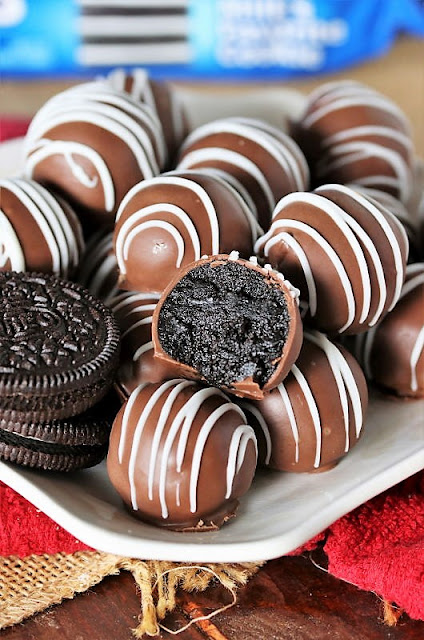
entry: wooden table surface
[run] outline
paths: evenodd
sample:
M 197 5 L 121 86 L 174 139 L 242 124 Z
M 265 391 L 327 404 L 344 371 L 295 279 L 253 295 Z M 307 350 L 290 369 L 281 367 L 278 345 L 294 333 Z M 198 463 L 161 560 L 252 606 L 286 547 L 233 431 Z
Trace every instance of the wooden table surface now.
M 325 558 L 316 551 L 312 556 L 283 558 L 268 562 L 250 581 L 247 586 L 238 591 L 238 604 L 208 621 L 197 622 L 176 637 L 182 640 L 422 640 L 424 636 L 424 622 L 410 620 L 407 616 L 401 616 L 396 626 L 390 627 L 383 623 L 383 604 L 377 596 L 334 578 L 325 571 Z M 132 640 L 131 629 L 136 626 L 139 609 L 139 599 L 131 574 L 124 573 L 119 576 L 108 578 L 88 592 L 38 615 L 22 624 L 0 632 L 0 638 L 10 640 Z M 222 587 L 211 587 L 204 593 L 180 594 L 177 610 L 165 620 L 166 626 L 176 631 L 196 616 L 208 614 L 231 601 L 231 597 Z M 169 640 L 174 636 L 164 631 L 160 637 Z
M 411 621 L 407 616 L 402 616 L 394 628 L 382 623 L 383 607 L 381 600 L 374 594 L 362 591 L 327 574 L 325 570 L 325 559 L 316 553 L 314 557 L 284 558 L 268 562 L 239 594 L 237 605 L 206 622 L 196 623 L 177 637 L 188 640 L 418 640 L 424 639 L 424 622 Z M 133 638 L 131 628 L 135 627 L 139 610 L 139 599 L 132 577 L 126 572 L 119 576 L 108 578 L 87 593 L 52 609 L 12 628 L 1 631 L 0 637 L 12 640 L 124 640 Z M 402 39 L 387 56 L 337 75 L 367 82 L 395 100 L 404 110 L 412 121 L 418 153 L 424 154 L 424 42 L 413 39 Z M 2 112 L 30 115 L 49 97 L 68 84 L 47 82 L 23 84 L 8 82 L 2 84 Z M 202 594 L 179 595 L 177 611 L 166 620 L 167 626 L 177 629 L 193 617 L 210 612 L 229 602 L 229 595 L 221 588 L 215 587 Z M 329 78 L 321 78 L 301 83 L 284 83 L 307 92 Z M 169 639 L 174 636 L 164 632 L 160 637 Z M 323 568 L 318 568 L 311 560 Z

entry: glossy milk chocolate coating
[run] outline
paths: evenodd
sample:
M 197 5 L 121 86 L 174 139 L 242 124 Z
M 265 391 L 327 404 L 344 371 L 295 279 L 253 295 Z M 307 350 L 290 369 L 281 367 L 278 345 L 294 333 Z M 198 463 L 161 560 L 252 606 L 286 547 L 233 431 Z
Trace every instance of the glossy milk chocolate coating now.
M 14 178 L 0 180 L 0 270 L 27 271 L 50 273 L 67 278 L 73 276 L 78 265 L 84 244 L 81 226 L 75 214 L 69 205 L 59 197 L 55 196 L 46 189 L 32 180 Z
M 282 381 L 299 354 L 302 340 L 302 327 L 297 300 L 298 292 L 278 273 L 272 270 L 270 266 L 260 267 L 254 257 L 250 261 L 239 259 L 237 252 L 231 254 L 206 257 L 185 267 L 174 279 L 163 293 L 153 315 L 152 334 L 156 358 L 173 367 L 184 377 L 203 380 L 241 397 L 260 398 Z
M 363 195 L 372 202 L 374 200 L 393 214 L 397 218 L 404 228 L 407 236 L 409 245 L 408 260 L 409 263 L 420 261 L 420 246 L 417 231 L 417 224 L 413 215 L 407 207 L 399 200 L 390 194 L 381 190 L 367 187 L 361 187 L 357 185 L 347 185 Z
M 417 263 L 406 266 L 406 278 L 398 301 L 394 309 L 376 326 L 366 333 L 356 337 L 354 353 L 363 366 L 367 378 L 383 388 L 400 396 L 419 397 L 424 396 L 424 263 Z
M 118 285 L 119 273 L 116 259 L 113 247 L 113 232 L 104 229 L 93 234 L 88 241 L 79 268 L 77 278 L 78 282 L 84 286 L 95 296 L 108 305 L 111 300 L 116 297 L 120 290 Z
M 280 471 L 307 472 L 321 471 L 331 468 L 355 445 L 361 435 L 368 402 L 367 386 L 362 370 L 351 354 L 342 347 L 333 343 L 317 330 L 305 333 L 300 355 L 287 377 L 262 400 L 256 402 L 238 401 L 257 435 L 259 452 L 258 459 L 261 464 Z
M 199 127 L 190 134 L 183 145 L 178 170 L 212 168 L 219 170 L 242 194 L 245 190 L 254 205 L 259 223 L 264 230 L 268 229 L 272 212 L 278 200 L 288 193 L 309 189 L 309 170 L 303 154 L 297 144 L 288 136 L 273 126 L 256 119 L 235 117 L 215 121 Z
M 219 390 L 202 386 L 192 381 L 176 379 L 163 383 L 138 386 L 116 417 L 112 430 L 107 463 L 109 478 L 129 509 L 136 517 L 159 526 L 177 530 L 201 531 L 218 528 L 235 513 L 239 500 L 249 488 L 255 472 L 257 456 L 256 438 L 252 428 L 248 426 L 243 412 Z
M 237 248 L 243 256 L 250 256 L 257 233 L 257 224 L 252 213 L 237 192 L 222 179 L 192 171 L 182 172 L 173 172 L 139 183 L 125 197 L 118 212 L 114 236 L 114 245 L 120 273 L 120 286 L 124 289 L 145 292 L 162 292 L 181 268 L 204 255 L 227 253 Z
M 184 106 L 179 98 L 178 94 L 169 83 L 153 80 L 144 68 L 136 68 L 129 72 L 118 68 L 108 74 L 107 80 L 115 90 L 128 92 L 134 100 L 144 103 L 156 113 L 162 125 L 168 153 L 168 166 L 176 154 L 183 140 L 188 134 L 188 121 Z
M 155 358 L 152 339 L 152 316 L 159 298 L 157 294 L 136 293 L 124 292 L 111 300 L 110 307 L 121 330 L 121 350 L 120 363 L 116 377 L 116 384 L 122 397 L 128 397 L 139 384 L 146 383 L 156 383 L 174 377 L 175 372 L 170 369 L 166 364 Z
M 93 82 L 74 87 L 51 98 L 38 112 L 31 123 L 25 140 L 25 173 L 39 182 L 53 186 L 72 202 L 84 218 L 105 225 L 112 226 L 120 202 L 129 189 L 141 180 L 152 177 L 160 173 L 166 161 L 166 153 L 161 125 L 153 111 L 144 105 L 135 101 L 127 94 L 113 90 L 107 83 Z
M 343 80 L 322 85 L 310 95 L 305 111 L 298 124 L 297 138 L 311 165 L 315 183 L 321 184 L 326 182 L 355 183 L 387 191 L 404 202 L 408 201 L 412 191 L 414 152 L 409 122 L 400 108 L 389 99 L 371 88 L 356 82 Z
M 360 333 L 375 325 L 396 303 L 403 283 L 408 250 L 408 243 L 405 231 L 395 216 L 375 201 L 370 200 L 352 189 L 339 185 L 325 185 L 310 193 L 296 193 L 288 195 L 279 202 L 275 210 L 270 231 L 256 242 L 255 250 L 261 254 L 283 273 L 300 291 L 301 302 L 307 309 L 306 321 L 325 333 Z

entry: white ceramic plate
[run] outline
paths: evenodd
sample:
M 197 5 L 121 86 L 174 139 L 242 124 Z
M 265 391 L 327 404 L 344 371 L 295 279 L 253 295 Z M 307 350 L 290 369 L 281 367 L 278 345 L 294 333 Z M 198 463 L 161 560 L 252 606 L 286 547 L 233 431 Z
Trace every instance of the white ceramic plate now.
M 355 448 L 333 470 L 320 474 L 293 474 L 273 472 L 261 472 L 242 502 L 237 516 L 217 532 L 201 533 L 175 533 L 144 524 L 129 515 L 123 508 L 120 500 L 108 480 L 104 463 L 92 469 L 69 474 L 47 474 L 23 469 L 0 462 L 0 479 L 16 490 L 79 539 L 99 550 L 138 558 L 196 562 L 240 562 L 265 560 L 288 553 L 324 529 L 338 518 L 362 503 L 424 467 L 424 400 L 403 402 L 375 396 L 371 403 L 363 436 Z
M 371 401 L 363 436 L 358 444 L 335 469 L 321 474 L 259 473 L 251 489 L 242 502 L 237 516 L 217 532 L 201 533 L 175 533 L 144 524 L 130 516 L 123 508 L 120 500 L 108 480 L 104 463 L 92 469 L 70 474 L 43 474 L 0 462 L 0 480 L 11 486 L 76 537 L 99 550 L 138 558 L 196 562 L 234 562 L 266 560 L 290 552 L 327 527 L 338 518 L 391 486 L 424 468 L 424 400 L 401 402 L 375 395 Z M 303 105 L 303 97 L 291 91 L 271 90 L 259 93 L 249 92 L 232 99 L 218 95 L 185 91 L 182 96 L 188 106 L 194 125 L 226 114 L 264 117 L 273 123 L 282 125 L 290 114 L 297 114 Z M 19 171 L 22 141 L 13 141 L 0 146 L 0 178 Z

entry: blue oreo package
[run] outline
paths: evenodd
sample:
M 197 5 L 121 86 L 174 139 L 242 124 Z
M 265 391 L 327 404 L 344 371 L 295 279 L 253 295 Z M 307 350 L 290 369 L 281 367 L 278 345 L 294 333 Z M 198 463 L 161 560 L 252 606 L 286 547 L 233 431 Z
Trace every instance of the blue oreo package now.
M 157 76 L 185 79 L 220 79 L 257 80 L 298 77 L 330 72 L 345 68 L 387 51 L 398 33 L 405 32 L 424 37 L 424 0 L 0 0 L 0 72 L 3 77 L 60 76 L 91 75 L 116 67 L 144 66 Z

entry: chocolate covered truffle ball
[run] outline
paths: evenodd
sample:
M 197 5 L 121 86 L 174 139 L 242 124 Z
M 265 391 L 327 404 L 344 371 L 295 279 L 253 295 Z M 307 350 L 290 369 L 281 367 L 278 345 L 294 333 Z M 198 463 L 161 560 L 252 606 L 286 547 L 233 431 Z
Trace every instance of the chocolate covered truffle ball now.
M 406 266 L 406 278 L 398 301 L 394 309 L 376 326 L 366 333 L 356 337 L 354 352 L 359 361 L 363 364 L 364 371 L 368 379 L 383 388 L 400 396 L 419 397 L 424 396 L 424 263 L 417 263 Z
M 302 329 L 297 300 L 298 292 L 278 273 L 273 271 L 269 265 L 259 267 L 255 258 L 248 261 L 240 259 L 235 251 L 229 255 L 206 257 L 187 266 L 170 284 L 162 295 L 154 312 L 152 332 L 156 358 L 178 369 L 182 376 L 201 380 L 240 396 L 260 398 L 283 379 L 298 356 L 302 339 Z
M 412 188 L 414 153 L 409 122 L 401 109 L 389 99 L 371 88 L 353 81 L 340 81 L 322 85 L 310 95 L 303 115 L 298 124 L 298 140 L 310 162 L 314 179 L 319 184 L 327 182 L 349 183 L 351 182 L 388 191 L 404 202 L 411 196 Z
M 155 176 L 162 170 L 166 160 L 166 153 L 161 125 L 153 111 L 144 105 L 133 100 L 129 95 L 113 90 L 107 83 L 93 82 L 72 88 L 52 98 L 38 112 L 31 123 L 25 141 L 25 173 L 39 182 L 53 186 L 75 204 L 78 213 L 91 221 L 112 226 L 119 203 L 130 188 L 141 180 Z
M 375 201 L 391 212 L 399 221 L 402 225 L 407 235 L 409 247 L 408 256 L 408 262 L 419 262 L 420 252 L 419 240 L 417 232 L 416 221 L 414 217 L 402 202 L 390 194 L 381 190 L 367 187 L 361 187 L 357 185 L 347 185 L 365 196 L 370 201 Z
M 55 274 L 66 278 L 72 277 L 79 262 L 84 243 L 80 224 L 71 207 L 60 198 L 55 196 L 35 181 L 18 178 L 0 180 L 0 271 L 30 271 Z
M 192 171 L 182 172 L 173 172 L 139 183 L 125 197 L 118 212 L 114 236 L 114 245 L 120 273 L 120 285 L 123 289 L 147 292 L 162 292 L 179 269 L 206 254 L 228 253 L 236 248 L 244 256 L 250 256 L 257 233 L 257 223 L 252 213 L 237 192 L 222 179 Z
M 120 290 L 118 285 L 119 273 L 113 246 L 113 232 L 102 229 L 92 235 L 87 243 L 78 272 L 77 278 L 79 283 L 86 287 L 93 295 L 100 299 L 106 304 L 116 297 Z
M 166 364 L 154 358 L 154 352 L 152 338 L 152 318 L 159 296 L 154 294 L 124 292 L 111 300 L 110 307 L 121 330 L 121 350 L 120 363 L 116 377 L 116 383 L 120 393 L 123 397 L 127 397 L 139 384 L 159 382 L 174 377 L 173 373 Z
M 156 113 L 162 125 L 168 152 L 168 165 L 176 155 L 177 151 L 188 132 L 187 115 L 178 94 L 169 83 L 153 80 L 144 68 L 136 68 L 129 72 L 118 68 L 108 74 L 107 80 L 115 90 L 128 92 L 134 100 L 144 103 Z
M 256 468 L 257 448 L 255 435 L 252 428 L 246 424 L 244 413 L 219 390 L 205 387 L 188 380 L 175 379 L 161 384 L 139 385 L 116 417 L 112 430 L 107 465 L 110 480 L 128 508 L 136 517 L 159 526 L 182 531 L 203 531 L 218 528 L 235 514 L 239 500 L 249 489 Z
M 342 347 L 331 342 L 325 335 L 315 331 L 305 332 L 300 356 L 286 378 L 262 400 L 256 402 L 238 401 L 257 436 L 260 463 L 270 468 L 282 471 L 307 472 L 323 471 L 332 467 L 355 445 L 361 435 L 368 401 L 367 386 L 363 372 L 353 356 Z
M 247 191 L 255 206 L 259 223 L 263 229 L 268 230 L 272 212 L 278 200 L 287 193 L 304 190 L 309 187 L 309 170 L 302 152 L 294 141 L 278 129 L 259 120 L 235 117 L 215 121 L 199 127 L 190 134 L 183 145 L 178 170 L 189 169 L 212 168 L 220 170 L 221 175 L 226 175 L 233 186 L 240 185 L 241 189 Z
M 300 291 L 301 304 L 306 312 L 305 321 L 314 325 L 318 329 L 327 333 L 360 333 L 373 326 L 383 318 L 386 312 L 393 308 L 399 297 L 404 278 L 408 249 L 408 243 L 405 231 L 395 216 L 377 202 L 369 199 L 348 187 L 337 185 L 325 185 L 310 193 L 294 193 L 283 198 L 278 204 L 274 212 L 271 228 L 256 244 L 255 249 L 281 271 Z

